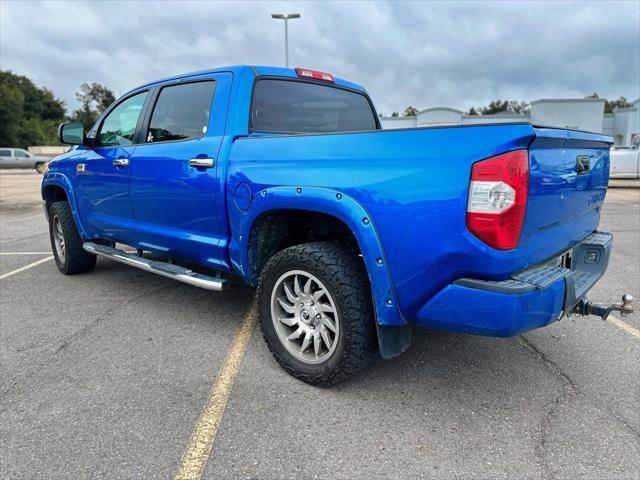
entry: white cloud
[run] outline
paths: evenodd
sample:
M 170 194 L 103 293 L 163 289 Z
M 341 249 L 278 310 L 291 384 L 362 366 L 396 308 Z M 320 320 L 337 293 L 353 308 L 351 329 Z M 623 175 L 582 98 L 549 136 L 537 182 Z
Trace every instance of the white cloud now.
M 4 2 L 0 2 L 0 67 L 31 77 L 37 84 L 49 87 L 70 106 L 75 105 L 74 93 L 82 82 L 101 82 L 120 94 L 142 83 L 173 74 L 228 64 L 283 64 L 283 25 L 270 18 L 270 12 L 301 12 L 303 18 L 289 22 L 291 64 L 328 71 L 366 86 L 380 111 L 389 113 L 411 104 L 421 108 L 440 104 L 465 109 L 498 98 L 525 100 L 554 96 L 582 96 L 595 92 L 610 97 L 624 95 L 635 100 L 640 94 L 640 2 L 404 2 L 167 2 Z

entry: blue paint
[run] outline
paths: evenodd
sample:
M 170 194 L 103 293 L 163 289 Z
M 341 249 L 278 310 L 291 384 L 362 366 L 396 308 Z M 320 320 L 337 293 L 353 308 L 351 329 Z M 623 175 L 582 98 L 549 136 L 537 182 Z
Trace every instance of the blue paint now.
M 563 309 L 564 295 L 564 281 L 560 280 L 546 289 L 517 294 L 500 293 L 464 287 L 459 285 L 448 285 L 429 300 L 417 313 L 417 322 L 419 326 L 471 334 L 502 337 L 514 336 L 532 329 L 543 327 L 558 319 Z
M 140 87 L 132 92 L 193 80 L 210 79 L 217 81 L 207 134 L 196 140 L 93 149 L 79 147 L 51 162 L 42 186 L 57 185 L 66 191 L 83 239 L 109 239 L 188 260 L 197 264 L 239 274 L 250 285 L 256 284 L 249 267 L 248 243 L 254 223 L 261 215 L 283 209 L 296 209 L 330 214 L 348 225 L 358 242 L 370 278 L 377 322 L 381 325 L 403 325 L 409 323 L 464 332 L 503 336 L 546 325 L 562 311 L 563 284 L 516 296 L 469 289 L 452 283 L 462 277 L 497 281 L 561 254 L 597 228 L 608 179 L 610 136 L 537 127 L 525 123 L 305 135 L 269 135 L 249 132 L 249 113 L 252 89 L 257 75 L 296 78 L 294 69 L 240 66 L 209 70 L 166 79 Z M 529 200 L 519 246 L 511 251 L 498 251 L 486 245 L 467 230 L 465 216 L 471 167 L 476 161 L 515 149 L 530 149 Z M 215 168 L 205 169 L 188 166 L 188 159 L 201 156 L 215 158 Z M 588 155 L 592 167 L 588 175 L 576 175 L 576 155 Z M 130 158 L 129 168 L 117 170 L 110 161 L 121 154 Z M 366 93 L 362 86 L 336 78 L 336 85 Z M 78 162 L 88 165 L 85 174 L 75 173 Z
M 234 202 L 237 208 L 240 212 L 244 213 L 248 211 L 251 205 L 253 199 L 253 195 L 249 186 L 245 183 L 241 183 L 236 186 L 234 193 Z

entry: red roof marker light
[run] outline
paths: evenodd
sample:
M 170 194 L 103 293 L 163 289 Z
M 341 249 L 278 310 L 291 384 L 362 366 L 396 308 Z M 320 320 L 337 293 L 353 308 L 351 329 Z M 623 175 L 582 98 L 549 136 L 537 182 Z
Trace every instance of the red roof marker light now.
M 307 69 L 303 68 L 295 68 L 296 73 L 298 77 L 307 78 L 335 83 L 335 79 L 331 74 L 314 70 Z

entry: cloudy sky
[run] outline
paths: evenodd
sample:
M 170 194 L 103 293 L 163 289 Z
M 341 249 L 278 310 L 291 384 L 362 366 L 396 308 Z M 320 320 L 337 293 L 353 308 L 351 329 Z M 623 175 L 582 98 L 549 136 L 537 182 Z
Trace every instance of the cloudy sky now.
M 146 1 L 42 2 L 0 0 L 0 68 L 28 76 L 38 84 L 49 88 L 69 106 L 76 106 L 74 93 L 82 82 L 98 82 L 107 85 L 118 95 L 139 84 L 173 74 L 230 64 L 280 65 L 284 63 L 283 22 L 270 19 L 271 12 L 300 12 L 303 18 L 289 22 L 291 65 L 316 68 L 366 85 L 380 112 L 402 111 L 409 104 L 419 107 L 450 106 L 465 110 L 497 98 L 528 100 L 547 97 L 582 97 L 595 91 L 603 97 L 637 99 L 640 95 L 640 1 L 604 2 L 362 2 L 210 2 Z

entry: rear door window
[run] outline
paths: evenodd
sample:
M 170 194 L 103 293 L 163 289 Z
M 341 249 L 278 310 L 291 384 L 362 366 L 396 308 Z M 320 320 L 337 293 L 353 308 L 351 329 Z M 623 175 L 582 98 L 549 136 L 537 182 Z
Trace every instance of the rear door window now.
M 254 87 L 251 111 L 251 127 L 253 132 L 280 133 L 319 133 L 365 131 L 378 129 L 374 111 L 367 97 L 355 91 L 337 87 L 308 82 L 272 79 L 259 79 Z
M 151 118 L 146 138 L 147 143 L 193 139 L 201 137 L 206 134 L 208 127 L 215 87 L 215 81 L 203 81 L 164 87 L 161 91 L 156 102 Z
M 0 157 L 11 157 L 11 150 L 7 149 L 0 149 Z

